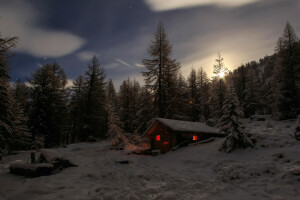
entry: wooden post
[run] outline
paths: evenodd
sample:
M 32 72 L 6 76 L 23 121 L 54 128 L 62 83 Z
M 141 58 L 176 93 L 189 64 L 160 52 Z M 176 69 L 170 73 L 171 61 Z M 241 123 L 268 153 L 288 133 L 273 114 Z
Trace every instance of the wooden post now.
M 35 152 L 34 152 L 29 153 L 31 154 L 31 163 L 35 163 Z

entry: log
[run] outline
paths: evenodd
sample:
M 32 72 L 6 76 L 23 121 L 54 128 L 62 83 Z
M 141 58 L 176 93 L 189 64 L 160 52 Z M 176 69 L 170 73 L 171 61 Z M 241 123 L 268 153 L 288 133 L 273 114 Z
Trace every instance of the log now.
M 27 177 L 31 177 L 31 178 L 35 177 L 44 176 L 50 175 L 54 168 L 53 164 L 45 163 L 25 164 L 27 163 L 16 163 L 10 165 L 10 173 Z

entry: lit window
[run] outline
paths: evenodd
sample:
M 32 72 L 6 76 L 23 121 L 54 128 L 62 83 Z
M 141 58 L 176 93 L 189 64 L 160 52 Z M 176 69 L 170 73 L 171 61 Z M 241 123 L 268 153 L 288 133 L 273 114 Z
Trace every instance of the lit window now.
M 156 135 L 156 141 L 160 141 L 160 135 Z
M 193 136 L 193 141 L 197 141 L 197 136 Z

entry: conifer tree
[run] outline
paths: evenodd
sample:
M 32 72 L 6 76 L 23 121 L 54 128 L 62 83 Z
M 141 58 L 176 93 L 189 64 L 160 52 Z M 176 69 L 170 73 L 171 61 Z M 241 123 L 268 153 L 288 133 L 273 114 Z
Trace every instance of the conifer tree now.
M 84 130 L 86 139 L 89 137 L 104 138 L 106 134 L 107 130 L 107 123 L 108 119 L 107 112 L 107 99 L 105 91 L 106 85 L 105 79 L 106 77 L 104 69 L 100 65 L 98 59 L 94 56 L 88 66 L 88 69 L 85 74 L 86 87 L 86 105 L 85 122 L 85 126 Z
M 79 141 L 83 141 L 84 139 L 83 131 L 84 125 L 84 117 L 86 112 L 85 109 L 85 102 L 86 98 L 85 97 L 86 91 L 86 87 L 83 76 L 80 75 L 73 83 L 73 85 L 71 89 L 71 99 L 69 109 L 70 109 L 71 129 L 71 140 L 72 142 Z
M 118 95 L 119 99 L 119 106 L 120 120 L 121 120 L 123 124 L 123 128 L 125 132 L 133 133 L 137 128 L 139 124 L 136 124 L 135 120 L 137 117 L 137 113 L 140 108 L 139 96 L 140 94 L 140 86 L 138 82 L 134 80 L 135 81 L 131 81 L 128 77 L 128 79 L 124 81 L 123 82 L 120 87 L 120 91 Z
M 197 101 L 199 108 L 199 117 L 201 120 L 202 116 L 206 119 L 204 120 L 207 121 L 209 117 L 210 113 L 209 104 L 208 105 L 209 97 L 209 80 L 207 74 L 202 67 L 198 70 L 197 75 L 197 82 L 199 93 L 197 100 Z
M 199 99 L 198 91 L 199 93 L 199 88 L 197 84 L 197 77 L 196 70 L 194 69 L 192 69 L 190 74 L 188 78 L 189 96 L 189 104 L 190 110 L 189 114 L 191 122 L 192 121 L 198 121 L 199 119 L 200 110 L 201 108 L 198 101 Z
M 140 90 L 140 94 L 138 98 L 139 105 L 139 109 L 136 114 L 136 119 L 134 120 L 134 124 L 138 124 L 137 125 L 136 131 L 140 134 L 143 134 L 146 130 L 151 124 L 156 116 L 155 110 L 153 110 L 153 96 L 146 87 L 142 87 Z
M 108 109 L 108 130 L 106 136 L 108 139 L 112 139 L 119 135 L 120 135 L 124 134 L 124 130 L 120 127 L 122 127 L 122 124 L 118 116 L 116 109 L 116 107 L 113 107 L 109 102 Z
M 173 90 L 172 97 L 168 104 L 167 113 L 166 118 L 181 120 L 189 120 L 190 113 L 189 106 L 189 92 L 187 83 L 180 71 L 177 76 L 176 80 L 176 84 L 173 85 L 174 89 Z
M 180 63 L 175 60 L 171 58 L 172 46 L 167 39 L 167 35 L 163 26 L 162 23 L 159 23 L 156 31 L 154 34 L 154 39 L 151 44 L 148 50 L 151 59 L 144 59 L 143 63 L 147 70 L 142 73 L 145 78 L 146 85 L 148 89 L 150 89 L 154 97 L 153 105 L 153 109 L 156 113 L 155 116 L 164 117 L 172 114 L 170 110 L 167 112 L 168 105 L 173 99 L 173 95 L 176 82 L 177 72 L 180 67 Z
M 112 79 L 109 79 L 107 86 L 107 99 L 110 105 L 114 107 L 115 108 L 116 108 L 118 104 L 117 100 L 117 96 L 116 92 Z
M 291 25 L 287 22 L 282 36 L 278 39 L 276 50 L 277 54 L 276 67 L 273 79 L 275 83 L 273 89 L 275 96 L 275 107 L 279 119 L 295 118 L 299 109 L 299 96 L 296 85 L 296 73 L 300 68 L 300 55 L 299 40 L 294 31 Z
M 32 136 L 30 132 L 29 131 L 29 114 L 28 114 L 30 110 L 29 107 L 29 98 L 30 100 L 29 88 L 22 82 L 18 79 L 13 85 L 12 90 L 12 96 L 13 98 L 11 104 L 12 106 L 11 111 L 12 109 L 13 129 L 14 136 L 13 139 L 13 144 L 12 149 L 17 150 L 25 149 L 29 149 L 31 148 L 32 140 Z
M 253 147 L 253 142 L 251 138 L 245 133 L 241 124 L 240 120 L 244 115 L 244 114 L 241 107 L 240 107 L 238 98 L 234 91 L 233 87 L 231 87 L 230 91 L 225 100 L 224 103 L 222 110 L 223 115 L 222 116 L 219 121 L 218 125 L 220 128 L 220 132 L 224 132 L 227 136 L 224 141 L 222 145 L 221 150 L 228 152 L 230 152 L 237 148 L 244 148 L 249 146 Z
M 12 109 L 11 107 L 12 113 L 12 123 L 13 139 L 13 143 L 11 148 L 14 150 L 19 150 L 30 149 L 31 147 L 32 140 L 32 136 L 30 132 L 29 131 L 27 124 L 28 124 L 28 118 L 25 116 L 24 109 L 17 99 L 13 99 L 12 104 Z
M 119 102 L 120 102 L 119 106 L 120 118 L 123 123 L 123 129 L 127 132 L 132 132 L 133 130 L 132 123 L 133 115 L 132 117 L 133 95 L 133 89 L 132 82 L 129 78 L 126 80 L 124 80 L 120 87 L 119 98 Z
M 214 113 L 213 112 L 214 117 L 221 117 L 222 115 L 222 107 L 223 107 L 226 90 L 226 84 L 225 86 L 224 76 L 230 71 L 224 65 L 223 60 L 224 60 L 221 55 L 219 52 L 215 61 L 213 72 L 214 74 L 212 82 L 212 85 L 210 93 L 211 94 L 210 105 Z
M 47 64 L 45 65 L 34 72 L 29 80 L 32 88 L 31 99 L 32 97 L 32 108 L 30 117 L 31 131 L 35 138 L 42 138 L 44 142 L 45 147 L 49 147 L 56 146 L 60 145 L 65 138 L 66 134 L 66 118 L 67 112 L 65 84 L 66 86 L 66 76 L 63 70 L 57 63 L 51 64 L 53 65 Z
M 245 97 L 245 106 L 244 108 L 245 112 L 245 116 L 248 117 L 255 114 L 259 109 L 261 106 L 261 101 L 260 97 L 261 91 L 261 84 L 257 74 L 256 74 L 254 69 L 250 68 L 249 70 L 248 68 L 248 73 L 247 78 L 248 80 L 246 84 Z
M 10 76 L 8 70 L 8 61 L 9 53 L 10 49 L 16 46 L 17 38 L 15 37 L 1 37 L 1 33 L 0 36 L 0 114 L 0 157 L 1 155 L 1 150 L 6 149 L 10 150 L 13 142 L 13 115 L 11 108 L 12 108 L 12 101 L 13 101 L 12 97 L 10 93 L 9 80 Z

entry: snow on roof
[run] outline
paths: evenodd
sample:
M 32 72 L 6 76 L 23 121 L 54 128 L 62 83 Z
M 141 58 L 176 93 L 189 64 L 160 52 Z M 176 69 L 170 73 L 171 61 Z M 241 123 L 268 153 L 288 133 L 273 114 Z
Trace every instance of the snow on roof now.
M 217 128 L 211 127 L 207 125 L 204 123 L 196 122 L 184 121 L 176 120 L 161 118 L 157 118 L 156 120 L 167 126 L 173 130 L 176 131 L 196 132 L 211 133 L 219 133 L 219 131 Z

